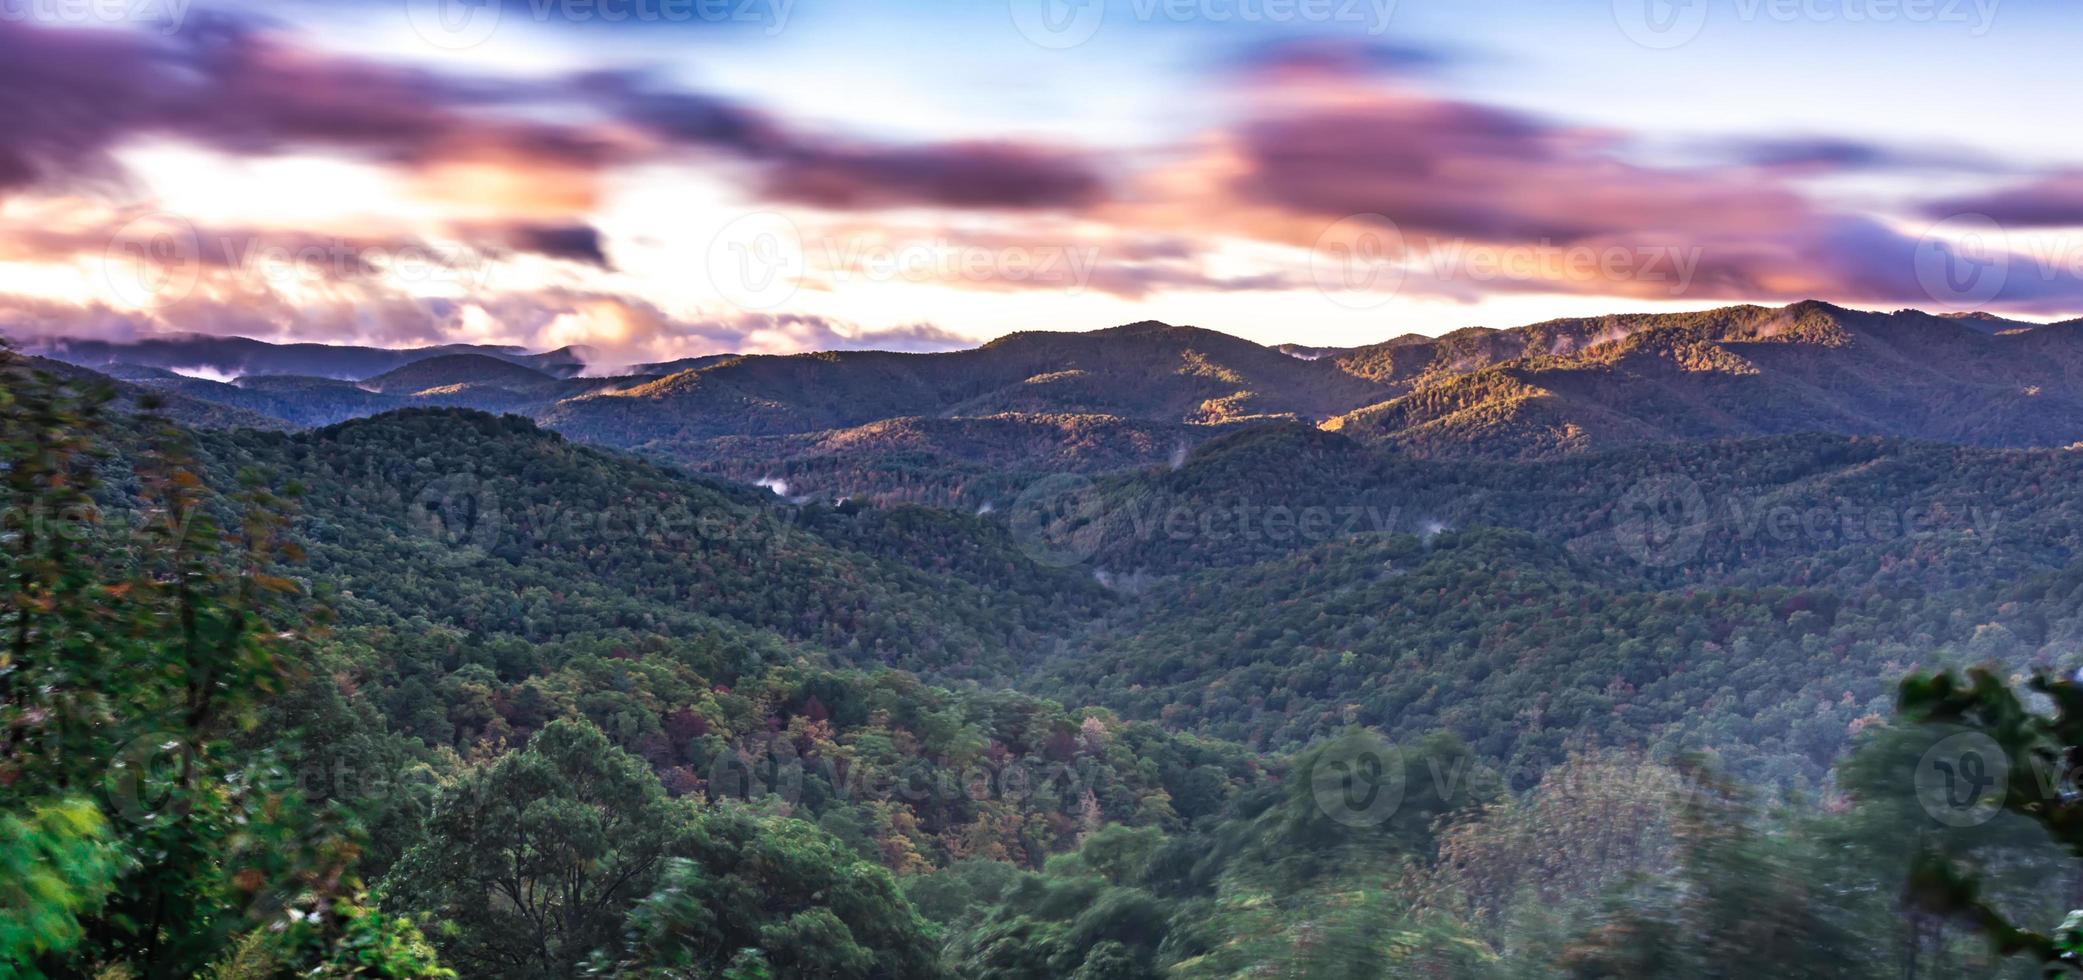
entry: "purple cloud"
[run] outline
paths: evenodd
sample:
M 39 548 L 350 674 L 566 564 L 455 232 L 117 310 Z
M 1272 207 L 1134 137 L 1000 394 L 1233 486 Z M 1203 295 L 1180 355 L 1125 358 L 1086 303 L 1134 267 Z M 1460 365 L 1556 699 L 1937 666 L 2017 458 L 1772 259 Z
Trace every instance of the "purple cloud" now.
M 2024 185 L 2010 187 L 1979 195 L 1950 198 L 1932 203 L 1924 209 L 1928 215 L 1939 219 L 1966 214 L 1981 214 L 2005 226 L 2024 228 L 2083 226 L 2083 171 L 2066 171 L 2048 175 Z
M 60 30 L 0 21 L 0 189 L 119 176 L 108 154 L 125 141 L 148 136 L 171 137 L 238 154 L 261 155 L 318 147 L 413 168 L 455 159 L 497 159 L 528 166 L 592 172 L 688 148 L 712 151 L 752 166 L 758 191 L 783 200 L 834 208 L 929 206 L 988 210 L 1084 206 L 1104 195 L 1098 171 L 1081 155 L 1042 145 L 977 142 L 887 144 L 807 131 L 745 106 L 704 94 L 654 89 L 638 75 L 593 74 L 551 83 L 496 80 L 393 66 L 296 47 L 242 22 L 227 20 L 214 29 L 165 38 L 112 30 Z M 577 107 L 610 123 L 553 122 L 544 110 Z

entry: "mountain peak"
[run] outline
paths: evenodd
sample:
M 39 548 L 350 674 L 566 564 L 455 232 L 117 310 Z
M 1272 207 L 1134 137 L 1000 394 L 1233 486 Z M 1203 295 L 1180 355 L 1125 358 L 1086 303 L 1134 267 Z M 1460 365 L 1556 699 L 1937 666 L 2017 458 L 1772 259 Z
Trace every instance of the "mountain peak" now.
M 1190 327 L 1184 327 L 1155 320 L 1146 320 L 1093 331 L 1094 334 L 1109 335 L 1130 335 L 1165 332 L 1177 329 L 1199 329 Z
M 409 393 L 466 384 L 530 387 L 555 380 L 549 374 L 486 354 L 463 353 L 444 355 L 414 362 L 364 381 L 364 386 L 375 391 L 387 393 Z
M 1811 298 L 1792 303 L 1785 307 L 1784 311 L 1793 315 L 1818 314 L 1832 316 L 1839 316 L 1851 314 L 1852 310 L 1821 300 Z M 1733 310 L 1745 308 L 1740 306 L 1728 308 Z

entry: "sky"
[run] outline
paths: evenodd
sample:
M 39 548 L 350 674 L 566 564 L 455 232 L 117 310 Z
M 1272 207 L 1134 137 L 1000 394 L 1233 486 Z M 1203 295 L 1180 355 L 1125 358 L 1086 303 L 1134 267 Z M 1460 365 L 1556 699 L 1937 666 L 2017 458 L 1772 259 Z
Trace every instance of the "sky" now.
M 2083 132 L 2068 116 L 2083 81 L 2083 7 L 2043 0 L 220 0 L 0 0 L 0 333 L 19 339 L 195 333 L 398 346 L 453 342 L 588 348 L 601 364 L 636 364 L 716 352 L 958 348 L 1021 330 L 1087 330 L 1147 319 L 1206 327 L 1264 342 L 1343 347 L 1476 325 L 1506 327 L 1558 317 L 1822 299 L 1854 307 L 1973 311 L 2044 321 L 2083 315 Z

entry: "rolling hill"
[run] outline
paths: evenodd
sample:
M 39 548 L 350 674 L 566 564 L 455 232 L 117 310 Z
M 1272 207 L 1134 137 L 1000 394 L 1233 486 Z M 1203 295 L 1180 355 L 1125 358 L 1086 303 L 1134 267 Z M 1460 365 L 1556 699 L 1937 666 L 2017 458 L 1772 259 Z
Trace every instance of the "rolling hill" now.
M 426 359 L 455 354 L 477 354 L 533 367 L 557 377 L 574 376 L 585 367 L 585 351 L 571 348 L 535 354 L 518 348 L 476 345 L 451 345 L 406 349 L 309 343 L 275 344 L 245 338 L 187 335 L 152 337 L 129 342 L 58 338 L 38 340 L 24 350 L 88 368 L 129 365 L 234 378 L 249 375 L 300 375 L 355 381 Z
M 1331 420 L 1326 427 L 1422 456 L 1535 458 L 1644 442 L 1690 441 L 1810 431 L 1906 437 L 1994 447 L 2064 446 L 2083 439 L 2083 327 L 2070 323 L 1988 332 L 1982 319 L 1934 316 L 1918 312 L 1864 313 L 1810 301 L 1780 309 L 1741 307 L 1696 314 L 1555 321 L 1501 334 L 1454 336 L 1346 357 L 1348 368 L 1407 382 L 1411 391 Z
M 486 347 L 383 352 L 189 340 L 67 347 L 68 355 L 132 377 L 130 382 L 229 408 L 220 421 L 314 426 L 416 405 L 523 414 L 564 435 L 740 481 L 785 484 L 792 493 L 980 507 L 1042 472 L 1094 473 L 1161 466 L 1229 428 L 1275 422 L 1311 425 L 1414 458 L 1544 460 L 1631 446 L 1805 433 L 1895 437 L 1996 448 L 2056 448 L 2083 441 L 2083 322 L 2037 325 L 1987 316 L 1860 312 L 1811 301 L 1780 308 L 1740 306 L 1689 313 L 1558 319 L 1511 329 L 1468 328 L 1437 337 L 1407 335 L 1363 348 L 1270 348 L 1212 331 L 1147 322 L 1084 333 L 1021 332 L 973 349 L 943 353 L 833 352 L 780 356 L 714 355 L 661 364 L 624 378 L 579 378 L 572 350 L 536 355 Z M 168 366 L 209 353 L 239 370 L 271 365 L 328 368 L 298 375 L 247 374 L 231 384 L 174 374 Z
M 556 380 L 552 375 L 506 360 L 482 354 L 449 354 L 417 361 L 362 381 L 362 387 L 384 394 L 407 395 L 437 389 L 480 386 L 522 391 L 548 385 Z

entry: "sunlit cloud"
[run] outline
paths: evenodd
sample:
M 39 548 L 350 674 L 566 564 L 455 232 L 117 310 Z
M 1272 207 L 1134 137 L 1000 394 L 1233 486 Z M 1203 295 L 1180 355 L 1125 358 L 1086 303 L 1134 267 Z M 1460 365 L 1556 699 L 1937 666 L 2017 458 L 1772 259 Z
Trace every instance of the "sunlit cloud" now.
M 2083 262 L 2071 262 L 2068 228 L 2083 224 L 2075 169 L 2035 169 L 1977 149 L 1792 132 L 1670 133 L 1551 117 L 1455 93 L 1455 74 L 1482 56 L 1434 41 L 1302 36 L 1232 47 L 1169 69 L 1197 98 L 1191 130 L 1166 120 L 1137 141 L 1018 138 L 1004 118 L 978 118 L 974 130 L 921 135 L 901 105 L 801 116 L 758 95 L 690 85 L 692 73 L 616 63 L 611 51 L 566 38 L 555 58 L 516 59 L 548 35 L 521 30 L 515 44 L 453 57 L 384 57 L 370 38 L 328 45 L 318 14 L 292 6 L 273 19 L 215 13 L 178 32 L 0 23 L 0 293 L 18 297 L 10 330 L 170 330 L 381 343 L 457 340 L 592 347 L 629 364 L 728 350 L 957 343 L 1022 328 L 1090 328 L 1147 316 L 1277 320 L 1285 331 L 1368 330 L 1367 310 L 1423 313 L 1426 325 L 1582 303 L 1637 308 L 1803 299 L 2050 315 L 2083 307 Z M 2011 273 L 1977 293 L 1932 289 L 1932 263 Z M 1996 222 L 1995 237 L 1945 222 L 1974 213 Z M 1860 193 L 1824 193 L 1831 182 L 1859 182 Z M 761 277 L 756 297 L 731 275 Z

